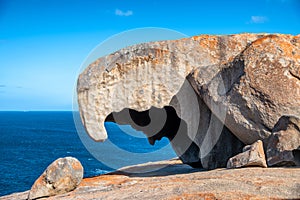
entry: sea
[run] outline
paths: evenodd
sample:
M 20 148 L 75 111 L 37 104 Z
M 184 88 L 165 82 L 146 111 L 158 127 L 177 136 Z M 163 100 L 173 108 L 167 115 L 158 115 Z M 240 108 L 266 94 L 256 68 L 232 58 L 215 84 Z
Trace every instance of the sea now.
M 74 116 L 79 114 L 68 111 L 32 111 L 28 112 L 2 111 L 0 113 L 0 196 L 23 191 L 29 190 L 34 182 L 53 161 L 59 158 L 70 156 L 77 158 L 82 164 L 84 169 L 84 177 L 92 177 L 113 171 L 120 167 L 147 162 L 169 159 L 176 157 L 166 138 L 164 138 L 153 146 L 149 144 L 147 139 L 143 133 L 134 130 L 128 125 L 124 125 L 120 126 L 111 122 L 104 123 L 108 134 L 108 138 L 107 142 L 94 142 L 85 132 L 83 127 L 78 127 L 78 119 L 74 120 Z

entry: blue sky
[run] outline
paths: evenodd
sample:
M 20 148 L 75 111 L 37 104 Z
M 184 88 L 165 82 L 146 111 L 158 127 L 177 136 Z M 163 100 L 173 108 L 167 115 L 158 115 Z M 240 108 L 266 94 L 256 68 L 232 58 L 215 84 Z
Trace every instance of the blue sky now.
M 0 0 L 0 110 L 71 110 L 74 85 L 81 65 L 90 52 L 100 43 L 111 36 L 130 29 L 146 27 L 157 27 L 173 29 L 189 36 L 201 34 L 227 34 L 249 32 L 288 33 L 295 35 L 300 34 L 300 0 L 273 0 L 229 1 L 219 0 L 202 1 L 198 0 L 192 1 L 165 1 L 125 0 L 95 1 L 63 0 L 59 1 L 51 0 Z

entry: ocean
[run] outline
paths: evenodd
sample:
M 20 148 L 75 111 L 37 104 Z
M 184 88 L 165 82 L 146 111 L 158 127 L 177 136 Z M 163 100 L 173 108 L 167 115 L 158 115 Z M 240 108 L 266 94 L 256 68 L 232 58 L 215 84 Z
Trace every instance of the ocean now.
M 143 133 L 133 130 L 130 126 L 126 125 L 119 126 L 114 123 L 104 123 L 108 133 L 108 141 L 103 143 L 97 143 L 93 141 L 84 133 L 78 134 L 73 118 L 73 113 L 68 111 L 60 112 L 11 112 L 1 111 L 0 117 L 0 196 L 22 191 L 29 190 L 34 182 L 42 173 L 47 167 L 51 163 L 58 158 L 62 157 L 71 156 L 76 157 L 82 164 L 84 168 L 84 177 L 92 177 L 112 171 L 120 167 L 135 164 L 159 160 L 171 159 L 176 156 L 169 144 L 168 140 L 164 138 L 153 146 L 150 145 Z M 126 154 L 120 153 L 121 152 L 126 152 Z

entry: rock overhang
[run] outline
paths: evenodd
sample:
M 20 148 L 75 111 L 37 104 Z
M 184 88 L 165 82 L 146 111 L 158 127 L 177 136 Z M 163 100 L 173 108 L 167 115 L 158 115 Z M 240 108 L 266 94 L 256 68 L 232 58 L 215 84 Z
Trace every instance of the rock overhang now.
M 119 111 L 126 107 L 140 111 L 148 110 L 152 105 L 159 108 L 170 105 L 171 99 L 176 95 L 183 84 L 187 76 L 196 68 L 203 66 L 208 66 L 218 64 L 234 57 L 248 44 L 260 35 L 248 34 L 244 35 L 222 36 L 213 36 L 203 35 L 179 40 L 155 42 L 140 44 L 125 48 L 99 59 L 93 63 L 79 76 L 77 89 L 79 106 L 82 119 L 87 131 L 94 140 L 104 140 L 108 137 L 103 125 L 104 118 L 97 114 L 101 107 L 114 107 L 110 112 L 104 112 L 101 109 L 101 114 L 106 116 L 114 111 Z M 122 97 L 118 95 L 120 90 L 113 90 L 117 98 L 108 97 L 104 90 L 109 90 L 109 86 L 119 87 L 126 90 L 126 94 Z M 108 100 L 95 109 L 100 97 Z M 230 47 L 230 56 L 228 50 L 222 48 L 226 39 Z M 241 41 L 234 41 L 236 37 L 242 37 Z M 131 80 L 131 86 L 126 88 Z M 136 97 L 134 100 L 127 97 Z M 150 97 L 150 101 L 144 101 Z M 95 96 L 98 91 L 99 97 Z M 154 95 L 149 93 L 155 91 Z M 115 104 L 110 103 L 115 101 Z
M 180 119 L 186 123 L 187 129 L 187 135 L 193 142 L 199 133 L 199 121 L 204 119 L 200 117 L 201 109 L 208 109 L 224 125 L 240 140 L 246 144 L 250 144 L 259 139 L 263 140 L 271 134 L 271 130 L 281 115 L 288 114 L 299 116 L 299 77 L 299 36 L 276 34 L 239 34 L 235 35 L 215 36 L 204 35 L 196 36 L 179 40 L 163 41 L 140 44 L 125 48 L 97 60 L 88 66 L 79 77 L 77 86 L 79 109 L 83 123 L 89 135 L 96 141 L 103 141 L 108 137 L 104 125 L 107 116 L 121 111 L 125 108 L 140 112 L 148 111 L 152 108 L 162 109 L 169 106 L 173 108 Z M 285 78 L 285 83 L 281 84 L 281 77 Z M 211 114 L 206 116 L 211 122 Z M 282 94 L 283 90 L 287 91 L 286 95 Z M 198 143 L 206 141 L 202 138 Z M 294 97 L 290 100 L 284 97 Z

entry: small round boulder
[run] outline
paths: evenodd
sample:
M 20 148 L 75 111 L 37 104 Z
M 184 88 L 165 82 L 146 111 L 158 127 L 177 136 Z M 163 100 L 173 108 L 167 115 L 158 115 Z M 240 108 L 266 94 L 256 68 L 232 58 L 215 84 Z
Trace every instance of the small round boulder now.
M 36 180 L 31 189 L 28 196 L 28 199 L 35 199 L 43 197 L 56 196 L 54 195 L 63 194 L 69 192 L 75 189 L 80 183 L 83 177 L 83 168 L 80 162 L 76 158 L 70 157 L 66 157 L 64 158 L 60 158 L 56 160 L 51 164 L 47 168 L 40 177 Z

